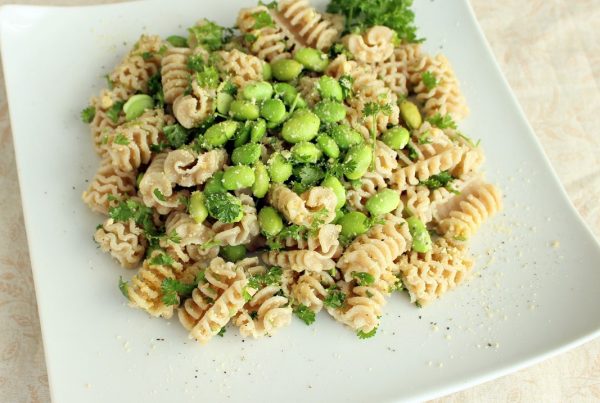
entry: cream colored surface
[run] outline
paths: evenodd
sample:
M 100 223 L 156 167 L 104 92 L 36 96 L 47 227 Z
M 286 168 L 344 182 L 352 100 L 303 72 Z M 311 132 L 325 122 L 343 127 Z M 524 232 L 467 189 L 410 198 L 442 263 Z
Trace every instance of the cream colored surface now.
M 596 236 L 600 236 L 600 137 L 597 132 L 600 122 L 600 32 L 596 27 L 600 17 L 600 3 L 596 0 L 505 0 L 501 2 L 485 0 L 471 0 L 481 24 L 505 75 L 518 98 L 571 199 Z M 0 214 L 0 361 L 0 402 L 49 402 L 48 384 L 21 207 L 4 84 L 2 76 L 0 95 Z M 581 401 L 600 400 L 600 340 L 595 340 L 575 350 L 504 378 L 437 400 L 438 402 L 495 401 L 528 402 L 533 401 Z M 0 3 L 75 5 L 117 2 L 109 0 L 11 0 Z

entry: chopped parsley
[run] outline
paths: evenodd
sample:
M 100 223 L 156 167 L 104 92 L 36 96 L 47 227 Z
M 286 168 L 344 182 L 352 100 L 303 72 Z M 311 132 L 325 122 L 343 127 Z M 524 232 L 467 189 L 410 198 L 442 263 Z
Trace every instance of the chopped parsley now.
M 165 202 L 166 200 L 166 198 L 162 192 L 157 188 L 155 188 L 153 192 L 154 196 L 160 201 Z
M 152 52 L 143 52 L 142 55 L 141 55 L 144 61 L 148 61 L 154 57 L 154 53 Z
M 418 158 L 418 153 L 416 149 L 410 144 L 407 144 L 406 147 L 408 150 L 408 158 L 412 161 L 416 161 Z
M 438 81 L 436 77 L 433 73 L 432 73 L 428 71 L 422 73 L 421 78 L 423 83 L 428 90 L 432 90 L 434 88 L 438 85 Z
M 358 338 L 362 340 L 363 339 L 367 339 L 372 337 L 375 336 L 375 335 L 377 331 L 377 327 L 366 333 L 361 330 L 360 329 L 357 333 Z
M 418 143 L 422 145 L 431 143 L 431 139 L 429 135 L 429 131 L 426 131 L 426 132 L 419 136 L 418 139 Z
M 114 221 L 125 222 L 131 219 L 139 226 L 143 228 L 146 237 L 150 243 L 149 252 L 154 248 L 159 234 L 153 220 L 153 213 L 152 209 L 134 200 L 128 199 L 130 200 L 121 201 L 117 206 L 109 208 L 109 215 Z
M 224 335 L 226 332 L 226 328 L 224 325 L 219 331 L 217 334 L 217 336 L 222 337 L 224 337 Z
M 119 119 L 119 116 L 122 110 L 125 103 L 124 101 L 117 101 L 107 110 L 106 115 L 111 119 L 113 123 L 117 123 Z
M 254 30 L 258 30 L 267 27 L 273 27 L 274 23 L 270 14 L 266 11 L 259 11 L 261 12 L 254 13 L 253 16 L 255 22 L 252 28 Z
M 304 227 L 297 225 L 293 224 L 283 228 L 277 236 L 267 238 L 267 246 L 272 250 L 279 250 L 283 248 L 283 243 L 285 239 L 290 238 L 296 240 L 296 241 L 302 239 Z
M 92 122 L 95 116 L 96 112 L 96 110 L 94 106 L 89 106 L 81 111 L 80 115 L 83 122 L 88 124 Z
M 344 304 L 346 296 L 339 288 L 335 287 L 330 287 L 328 291 L 327 295 L 323 302 L 325 306 L 337 309 L 341 308 Z
M 162 301 L 164 304 L 170 306 L 179 304 L 179 296 L 186 296 L 191 294 L 197 284 L 186 284 L 172 278 L 166 278 L 161 282 Z
M 170 266 L 174 264 L 175 263 L 174 259 L 170 256 L 164 253 L 159 253 L 152 257 L 149 261 L 149 265 L 156 266 Z
M 120 145 L 129 145 L 130 141 L 121 133 L 119 133 L 114 137 L 113 142 L 114 143 Z
M 341 43 L 336 43 L 330 48 L 329 53 L 329 55 L 331 59 L 335 59 L 338 55 L 344 55 L 349 60 L 353 59 L 353 56 L 351 52 Z
M 176 35 L 172 35 L 166 38 L 167 42 L 168 42 L 175 47 L 178 47 L 183 48 L 188 47 L 188 43 L 187 39 L 181 36 Z
M 168 234 L 165 234 L 163 237 L 165 240 L 178 244 L 181 242 L 181 238 L 177 233 L 175 229 Z
M 416 28 L 414 20 L 415 15 L 411 8 L 413 0 L 332 0 L 327 7 L 327 12 L 345 15 L 345 32 L 349 32 L 362 31 L 367 28 L 377 25 L 384 25 L 395 31 L 399 40 L 411 43 L 423 41 L 417 38 L 416 33 Z
M 249 287 L 257 290 L 267 286 L 274 285 L 280 285 L 281 283 L 283 271 L 280 267 L 272 267 L 262 274 L 257 274 L 250 277 L 248 281 L 248 285 Z
M 175 124 L 171 125 L 168 125 L 163 128 L 164 133 L 168 143 L 171 148 L 176 149 L 181 147 L 187 143 L 189 135 L 189 131 L 179 124 Z
M 268 9 L 275 10 L 277 9 L 278 4 L 276 0 L 266 3 L 260 0 L 259 0 L 258 4 L 264 6 L 268 8 Z
M 165 102 L 164 100 L 164 96 L 162 84 L 161 77 L 160 73 L 157 73 L 150 77 L 148 84 L 148 91 L 150 96 L 155 100 L 157 105 L 162 108 Z
M 360 286 L 365 286 L 373 284 L 375 281 L 374 277 L 370 274 L 365 272 L 352 272 L 352 277 L 357 280 L 357 281 Z
M 196 79 L 201 88 L 217 88 L 219 84 L 219 74 L 216 68 L 212 66 L 204 66 L 202 71 L 196 73 Z
M 197 72 L 201 72 L 205 66 L 205 62 L 204 57 L 200 54 L 195 54 L 197 55 L 193 55 L 189 56 L 187 63 L 187 67 L 191 70 Z
M 220 49 L 226 40 L 225 35 L 227 31 L 226 29 L 211 21 L 206 21 L 201 25 L 189 28 L 189 32 L 199 45 L 212 52 Z
M 230 223 L 237 222 L 242 219 L 243 216 L 242 205 L 240 200 L 231 194 L 226 192 L 218 192 L 205 195 L 205 204 L 210 216 L 224 223 Z
M 347 99 L 353 96 L 353 86 L 354 78 L 348 75 L 342 75 L 338 81 L 342 89 L 343 99 Z
M 420 182 L 420 184 L 425 186 L 432 190 L 438 189 L 443 187 L 448 188 L 452 181 L 456 180 L 447 170 L 439 173 L 440 174 L 430 176 L 429 178 Z M 450 190 L 452 189 L 447 189 Z
M 310 325 L 315 322 L 316 317 L 315 313 L 311 310 L 305 305 L 301 304 L 294 308 L 294 312 L 298 318 L 300 318 L 306 325 Z
M 293 170 L 294 178 L 295 178 L 292 182 L 293 190 L 297 193 L 302 193 L 312 187 L 318 183 L 325 177 L 325 173 L 323 169 L 318 166 L 314 164 L 301 164 L 294 166 Z
M 453 129 L 457 129 L 457 125 L 450 115 L 442 115 L 438 113 L 433 116 L 427 119 L 428 122 L 437 127 L 441 129 L 445 129 L 448 128 Z
M 123 280 L 122 276 L 120 276 L 118 285 L 119 289 L 123 295 L 126 299 L 129 299 L 129 286 L 128 282 Z
M 255 42 L 258 38 L 256 35 L 250 34 L 244 34 L 243 36 L 243 40 L 246 42 L 251 43 Z

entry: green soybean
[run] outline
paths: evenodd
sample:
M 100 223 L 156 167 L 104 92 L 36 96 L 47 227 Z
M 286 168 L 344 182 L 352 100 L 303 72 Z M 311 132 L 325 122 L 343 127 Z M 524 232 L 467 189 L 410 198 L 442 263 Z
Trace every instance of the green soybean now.
M 229 113 L 234 119 L 239 120 L 256 120 L 259 116 L 259 107 L 255 104 L 249 101 L 239 100 L 234 100 L 230 105 L 230 109 Z
M 166 39 L 169 43 L 175 47 L 184 48 L 188 47 L 188 43 L 187 39 L 181 36 L 176 35 L 172 35 L 166 38 Z
M 262 150 L 260 145 L 255 143 L 249 143 L 234 149 L 231 155 L 231 161 L 235 164 L 252 165 L 260 159 Z
M 344 215 L 344 213 L 343 211 L 338 209 L 337 211 L 336 209 L 336 214 L 333 223 L 337 225 L 341 219 Z
M 268 81 L 270 81 L 272 78 L 272 71 L 271 67 L 269 63 L 263 61 L 262 64 L 262 72 L 263 80 Z
M 342 103 L 334 101 L 328 100 L 319 102 L 315 107 L 314 110 L 317 116 L 325 123 L 335 123 L 341 121 L 345 118 L 346 114 L 346 108 Z
M 282 219 L 277 210 L 272 207 L 263 207 L 260 211 L 258 215 L 258 220 L 261 231 L 265 236 L 270 237 L 275 236 L 280 233 L 283 228 L 283 223 Z
M 422 118 L 417 106 L 413 103 L 409 101 L 404 101 L 400 103 L 400 113 L 402 118 L 409 128 L 413 129 L 417 129 L 421 126 L 422 122 Z
M 329 188 L 333 191 L 336 196 L 337 202 L 336 209 L 339 209 L 345 205 L 346 201 L 346 192 L 344 187 L 340 181 L 336 177 L 332 176 L 328 176 L 322 181 L 321 186 Z
M 367 221 L 367 216 L 360 212 L 350 212 L 345 214 L 342 218 L 338 220 L 338 225 L 341 225 L 342 227 L 340 234 L 344 237 L 349 238 L 353 238 L 364 233 L 368 230 Z
M 232 138 L 240 124 L 234 121 L 228 120 L 216 124 L 210 127 L 205 133 L 204 137 L 204 141 L 208 147 L 219 147 L 225 144 L 228 140 Z
M 415 216 L 410 216 L 407 220 L 409 231 L 412 237 L 412 249 L 417 252 L 424 253 L 428 252 L 432 248 L 432 243 L 430 235 L 426 227 L 420 219 Z
M 293 86 L 287 83 L 275 83 L 274 86 L 275 95 L 281 98 L 286 105 L 291 106 L 296 98 L 298 94 L 297 89 Z
M 222 182 L 225 189 L 230 190 L 234 190 L 251 187 L 254 184 L 255 180 L 254 172 L 252 168 L 247 166 L 241 165 L 238 166 L 230 167 L 226 169 L 224 173 Z
M 204 200 L 204 194 L 198 191 L 194 191 L 190 196 L 189 209 L 189 213 L 196 223 L 200 224 L 206 219 L 208 215 L 208 211 L 205 205 Z
M 239 147 L 245 144 L 250 140 L 251 135 L 251 131 L 254 122 L 250 121 L 246 121 L 243 125 L 241 125 L 239 129 L 236 133 L 234 137 L 234 147 Z
M 293 165 L 286 160 L 280 153 L 275 153 L 269 161 L 268 173 L 272 181 L 276 183 L 282 183 L 286 181 L 292 174 L 293 169 Z
M 325 134 L 321 134 L 316 138 L 317 145 L 323 152 L 326 155 L 331 158 L 337 159 L 340 154 L 340 150 L 336 142 L 329 136 Z
M 390 129 L 383 133 L 381 140 L 392 149 L 397 150 L 403 149 L 408 143 L 410 136 L 409 131 L 403 127 L 399 126 Z
M 154 107 L 154 102 L 153 98 L 148 95 L 141 94 L 131 96 L 128 100 L 123 106 L 123 111 L 125 115 L 127 122 L 135 119 L 142 115 L 145 111 Z
M 281 59 L 271 63 L 272 74 L 276 80 L 281 81 L 291 81 L 295 79 L 299 76 L 303 69 L 303 65 L 296 61 L 291 59 Z
M 333 78 L 329 76 L 321 76 L 318 82 L 317 87 L 320 94 L 323 99 L 332 99 L 339 102 L 343 101 L 343 92 L 341 87 L 338 81 Z
M 395 210 L 398 206 L 400 202 L 400 198 L 399 193 L 391 189 L 383 189 L 368 199 L 365 205 L 366 208 L 372 216 L 378 216 L 386 214 L 391 212 Z
M 294 145 L 291 149 L 292 156 L 295 161 L 302 163 L 315 163 L 319 160 L 322 155 L 322 151 L 314 144 L 310 142 L 301 142 Z
M 224 92 L 220 92 L 217 94 L 216 103 L 216 108 L 218 112 L 224 115 L 228 114 L 230 109 L 231 104 L 234 100 L 233 96 L 228 93 Z
M 269 99 L 262 104 L 260 111 L 262 117 L 268 121 L 274 123 L 280 123 L 285 119 L 286 115 L 286 110 L 284 102 L 279 99 Z
M 358 132 L 349 126 L 345 124 L 331 126 L 330 134 L 331 136 L 337 144 L 339 148 L 344 150 L 356 145 L 363 143 L 364 140 L 362 135 Z
M 293 113 L 283 126 L 281 133 L 283 139 L 290 143 L 297 143 L 303 141 L 311 141 L 318 133 L 320 122 L 319 117 L 313 113 L 307 110 L 298 110 Z
M 203 193 L 207 195 L 214 193 L 220 193 L 227 192 L 227 189 L 223 185 L 223 180 L 224 172 L 221 171 L 214 174 L 212 178 L 207 181 L 204 187 Z
M 273 94 L 273 88 L 271 84 L 265 81 L 257 82 L 251 83 L 245 86 L 242 92 L 242 97 L 247 100 L 256 101 L 260 102 L 270 99 Z
M 252 187 L 252 192 L 255 197 L 260 198 L 264 198 L 268 191 L 270 186 L 270 178 L 266 167 L 262 162 L 258 161 L 254 167 L 255 181 Z
M 312 48 L 304 48 L 297 51 L 294 56 L 294 59 L 300 63 L 309 70 L 317 72 L 322 72 L 326 69 L 329 64 L 329 57 L 324 53 L 316 49 Z
M 372 150 L 370 146 L 365 144 L 360 144 L 349 149 L 344 160 L 345 165 L 354 167 L 351 171 L 345 173 L 346 178 L 353 180 L 360 179 L 368 170 L 372 160 Z
M 261 119 L 259 119 L 254 122 L 253 122 L 250 133 L 250 141 L 254 143 L 260 142 L 266 133 L 267 126 L 265 120 Z
M 228 245 L 220 248 L 220 255 L 226 260 L 230 262 L 236 262 L 245 258 L 247 253 L 247 248 L 243 245 L 236 245 L 232 246 Z

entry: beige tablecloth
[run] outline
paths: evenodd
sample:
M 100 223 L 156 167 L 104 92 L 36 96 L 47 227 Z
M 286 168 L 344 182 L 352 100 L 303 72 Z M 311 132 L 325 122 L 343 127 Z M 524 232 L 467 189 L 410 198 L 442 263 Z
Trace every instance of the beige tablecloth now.
M 472 0 L 479 20 L 499 62 L 572 200 L 596 236 L 600 237 L 600 41 L 600 0 Z M 48 386 L 27 245 L 24 229 L 4 84 L 2 76 L 0 97 L 0 402 L 49 402 Z M 575 350 L 520 372 L 439 400 L 444 402 L 461 401 L 579 401 L 600 400 L 600 340 L 595 340 Z M 0 0 L 0 4 L 12 3 L 31 4 L 61 4 L 72 5 L 117 2 L 113 0 Z

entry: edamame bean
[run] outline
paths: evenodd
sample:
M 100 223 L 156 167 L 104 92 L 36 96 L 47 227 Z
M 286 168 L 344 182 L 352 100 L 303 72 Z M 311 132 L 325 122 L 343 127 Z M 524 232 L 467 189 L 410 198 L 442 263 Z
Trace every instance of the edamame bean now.
M 356 145 L 360 144 L 364 141 L 363 137 L 360 133 L 356 131 L 346 124 L 336 125 L 332 126 L 330 133 L 331 136 L 337 144 L 339 148 L 344 150 Z
M 269 63 L 263 61 L 262 64 L 262 72 L 263 80 L 268 81 L 270 81 L 272 78 L 272 71 L 271 67 Z
M 243 245 L 238 245 L 232 246 L 228 245 L 220 247 L 220 255 L 226 260 L 230 262 L 236 262 L 245 258 L 247 253 L 247 248 Z
M 339 147 L 335 141 L 329 136 L 325 134 L 321 134 L 316 138 L 317 145 L 328 157 L 336 159 L 339 157 L 340 153 Z
M 432 248 L 432 243 L 430 235 L 426 227 L 420 219 L 415 216 L 412 216 L 406 219 L 409 227 L 409 231 L 412 237 L 412 249 L 417 252 L 424 253 L 428 252 Z
M 227 141 L 233 137 L 239 125 L 240 124 L 234 121 L 228 120 L 216 124 L 207 129 L 204 136 L 204 143 L 210 148 L 223 146 Z
M 252 187 L 252 192 L 255 197 L 260 198 L 264 198 L 268 191 L 270 186 L 270 178 L 266 167 L 262 162 L 258 161 L 255 166 L 254 170 L 255 176 L 255 181 Z
M 286 114 L 286 110 L 284 102 L 279 99 L 269 99 L 262 104 L 260 112 L 262 117 L 270 122 L 274 123 L 278 123 L 282 122 L 285 118 Z
M 135 119 L 142 115 L 145 111 L 154 107 L 154 102 L 153 98 L 148 95 L 141 94 L 131 96 L 128 100 L 123 106 L 123 111 L 125 115 L 127 122 Z
M 347 238 L 353 238 L 364 233 L 368 230 L 367 223 L 367 216 L 360 212 L 349 212 L 342 217 L 338 222 L 338 225 L 342 225 L 342 229 L 340 235 Z
M 254 143 L 256 143 L 260 142 L 266 133 L 267 126 L 265 120 L 261 119 L 259 119 L 254 122 L 253 121 L 252 127 L 250 133 L 250 141 Z
M 297 89 L 293 86 L 287 83 L 275 83 L 274 86 L 275 95 L 281 98 L 286 105 L 291 106 L 295 99 L 298 93 Z
M 292 174 L 293 166 L 279 153 L 274 153 L 269 162 L 268 172 L 272 181 L 276 183 L 282 183 L 286 181 Z
M 270 237 L 275 236 L 280 233 L 283 228 L 283 223 L 282 219 L 277 210 L 272 207 L 263 207 L 260 211 L 258 215 L 258 220 L 261 231 L 265 236 Z
M 329 60 L 328 56 L 324 53 L 316 49 L 312 48 L 304 48 L 297 51 L 294 56 L 294 59 L 300 63 L 306 68 L 313 71 L 318 72 L 322 72 L 326 69 L 329 64 Z
M 400 105 L 400 111 L 402 118 L 409 128 L 413 129 L 417 129 L 421 126 L 422 122 L 422 118 L 417 106 L 413 103 L 409 101 L 403 101 Z
M 245 86 L 242 92 L 242 97 L 247 100 L 256 101 L 260 102 L 270 99 L 273 94 L 273 88 L 271 84 L 265 81 L 257 82 L 251 83 Z
M 346 192 L 344 187 L 341 183 L 336 177 L 332 176 L 328 176 L 322 181 L 321 186 L 329 188 L 333 191 L 337 198 L 337 202 L 336 209 L 343 207 L 346 202 Z
M 341 121 L 345 118 L 346 114 L 346 110 L 345 106 L 341 103 L 334 101 L 328 100 L 319 102 L 315 107 L 314 110 L 317 116 L 325 123 L 335 123 Z
M 217 95 L 216 104 L 216 108 L 218 112 L 225 115 L 229 112 L 232 101 L 233 102 L 234 98 L 229 93 L 223 92 L 219 92 Z
M 338 209 L 336 212 L 335 219 L 334 217 L 333 223 L 337 225 L 341 219 L 344 215 L 344 213 L 343 211 Z
M 176 35 L 172 35 L 166 38 L 166 39 L 169 43 L 175 47 L 181 48 L 185 48 L 188 47 L 188 43 L 187 39 L 181 36 Z
M 234 100 L 230 105 L 230 109 L 229 113 L 234 119 L 239 120 L 256 120 L 259 116 L 259 107 L 255 104 L 251 102 L 247 101 L 239 100 Z
M 283 139 L 290 143 L 297 143 L 303 141 L 311 141 L 318 133 L 320 122 L 319 117 L 313 113 L 307 110 L 298 110 L 293 113 L 283 126 L 281 133 Z
M 407 144 L 410 138 L 410 134 L 408 130 L 403 127 L 399 126 L 390 129 L 383 133 L 381 140 L 392 149 L 397 150 L 403 149 Z
M 223 185 L 222 180 L 223 180 L 224 172 L 221 171 L 214 174 L 212 178 L 207 181 L 204 187 L 203 191 L 205 195 L 216 193 L 222 193 L 228 191 Z
M 200 224 L 206 219 L 208 215 L 208 211 L 205 205 L 204 200 L 204 194 L 198 191 L 194 191 L 190 196 L 189 209 L 189 213 L 196 223 Z
M 294 145 L 291 149 L 292 156 L 297 162 L 304 163 L 316 163 L 322 155 L 322 151 L 314 144 L 309 142 L 301 142 Z
M 245 144 L 250 140 L 251 136 L 251 132 L 253 125 L 253 121 L 246 121 L 237 131 L 234 137 L 234 147 L 239 147 Z
M 323 99 L 331 99 L 335 100 L 339 102 L 343 101 L 343 92 L 341 87 L 338 81 L 333 78 L 329 76 L 321 76 L 318 82 L 317 87 L 320 94 Z
M 281 59 L 271 63 L 272 74 L 276 80 L 281 81 L 291 81 L 295 79 L 299 76 L 303 69 L 303 65 L 296 61 L 291 59 Z
M 235 164 L 240 164 L 249 165 L 253 164 L 259 160 L 261 156 L 261 145 L 254 143 L 249 143 L 234 149 L 231 155 L 231 161 Z
M 346 155 L 344 162 L 347 166 L 353 166 L 353 169 L 349 172 L 345 173 L 346 178 L 353 180 L 360 179 L 368 170 L 372 160 L 372 151 L 370 146 L 365 144 L 360 144 L 362 145 L 357 145 L 350 148 Z
M 365 205 L 366 208 L 372 216 L 378 216 L 386 214 L 391 212 L 397 208 L 400 202 L 400 198 L 399 193 L 391 189 L 383 189 L 368 199 Z
M 255 180 L 254 172 L 252 168 L 244 165 L 240 165 L 238 166 L 230 167 L 225 170 L 222 181 L 224 187 L 228 190 L 234 190 L 251 187 L 254 184 Z

